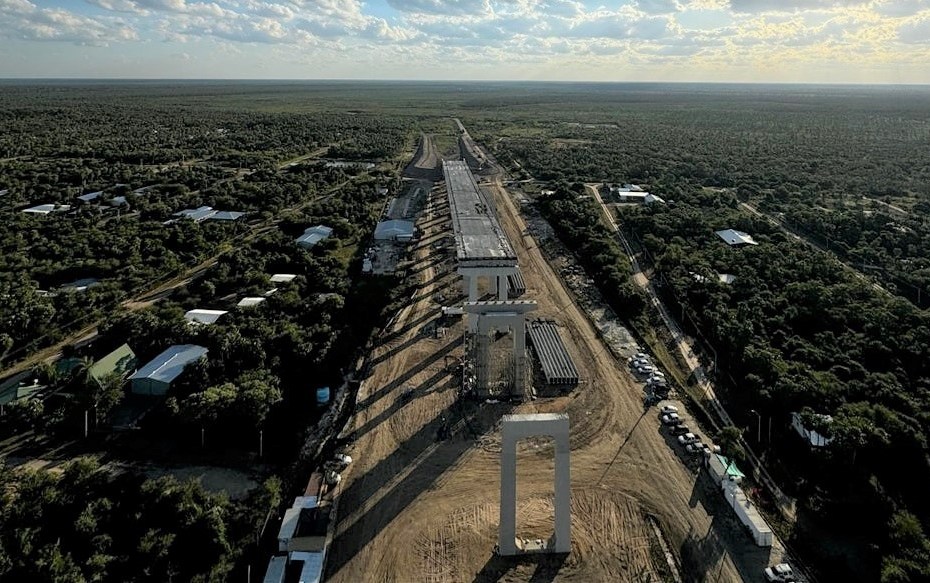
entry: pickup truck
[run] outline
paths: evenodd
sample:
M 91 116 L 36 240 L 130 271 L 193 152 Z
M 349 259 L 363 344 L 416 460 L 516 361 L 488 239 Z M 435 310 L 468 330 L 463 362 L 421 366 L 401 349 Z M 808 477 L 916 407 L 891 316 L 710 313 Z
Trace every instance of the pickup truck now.
M 677 413 L 670 413 L 661 416 L 661 422 L 666 425 L 676 425 L 681 423 L 681 419 Z

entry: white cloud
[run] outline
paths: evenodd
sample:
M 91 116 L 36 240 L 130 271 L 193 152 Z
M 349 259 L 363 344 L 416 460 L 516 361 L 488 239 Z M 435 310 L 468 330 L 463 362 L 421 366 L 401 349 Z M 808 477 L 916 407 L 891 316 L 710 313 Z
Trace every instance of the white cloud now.
M 135 30 L 118 19 L 95 19 L 61 9 L 41 8 L 26 0 L 0 0 L 0 35 L 19 39 L 39 41 L 60 41 L 92 46 L 107 46 L 110 42 L 135 40 L 137 36 Z
M 898 29 L 898 40 L 905 43 L 926 44 L 930 44 L 930 13 L 924 13 L 917 17 L 910 19 L 902 24 Z
M 867 5 L 872 0 L 730 0 L 730 6 L 734 12 L 791 12 L 799 10 L 806 10 L 827 9 Z

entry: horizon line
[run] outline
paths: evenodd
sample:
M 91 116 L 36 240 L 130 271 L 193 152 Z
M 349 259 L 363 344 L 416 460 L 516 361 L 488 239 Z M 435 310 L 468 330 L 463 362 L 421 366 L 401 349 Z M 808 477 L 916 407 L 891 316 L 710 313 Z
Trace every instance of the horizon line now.
M 0 76 L 0 83 L 7 82 L 206 82 L 248 83 L 265 82 L 308 83 L 334 82 L 343 83 L 457 83 L 476 84 L 483 83 L 506 84 L 554 84 L 645 85 L 649 84 L 672 85 L 735 85 L 758 86 L 809 86 L 858 87 L 930 87 L 930 83 L 826 81 L 821 82 L 801 81 L 693 81 L 659 80 L 634 81 L 624 80 L 549 80 L 545 79 L 527 80 L 499 79 L 414 79 L 384 78 L 217 78 L 130 77 L 8 77 Z

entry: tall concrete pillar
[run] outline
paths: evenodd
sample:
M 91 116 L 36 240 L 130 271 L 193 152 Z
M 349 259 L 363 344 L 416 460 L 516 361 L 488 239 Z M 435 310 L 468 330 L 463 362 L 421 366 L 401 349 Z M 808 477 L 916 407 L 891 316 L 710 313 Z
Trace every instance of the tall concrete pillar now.
M 478 300 L 478 275 L 472 275 L 467 277 L 468 284 L 467 294 L 468 292 L 468 301 L 474 302 Z
M 496 275 L 497 283 L 497 290 L 498 300 L 504 301 L 508 300 L 508 283 L 506 275 Z
M 570 526 L 571 520 L 570 497 L 570 457 L 569 420 L 567 414 L 525 414 L 504 416 L 502 420 L 501 485 L 501 494 L 498 553 L 503 556 L 519 554 L 526 551 L 517 543 L 516 530 L 516 443 L 523 438 L 540 435 L 549 435 L 555 440 L 555 530 L 545 549 L 534 549 L 534 552 L 566 553 L 571 551 Z

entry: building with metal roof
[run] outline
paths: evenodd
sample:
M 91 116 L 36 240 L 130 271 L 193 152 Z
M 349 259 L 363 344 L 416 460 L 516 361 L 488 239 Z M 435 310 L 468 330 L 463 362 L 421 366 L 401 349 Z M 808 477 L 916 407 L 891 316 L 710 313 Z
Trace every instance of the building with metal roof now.
M 221 310 L 195 309 L 185 313 L 184 317 L 188 322 L 207 325 L 215 323 L 219 318 L 228 313 L 229 312 Z
M 409 241 L 413 238 L 415 230 L 415 224 L 411 221 L 395 219 L 378 222 L 374 235 L 374 240 L 386 240 Z
M 206 356 L 208 349 L 198 345 L 173 345 L 145 365 L 130 377 L 133 393 L 144 395 L 165 395 L 169 389 L 171 384 L 184 370 L 187 366 Z
M 135 354 L 127 344 L 124 344 L 94 363 L 88 370 L 89 375 L 101 384 L 105 378 L 111 375 L 117 375 L 122 379 L 135 370 L 138 360 Z
M 296 274 L 273 274 L 270 278 L 270 283 L 285 283 L 290 282 L 296 278 Z
M 57 204 L 53 203 L 39 205 L 25 209 L 21 212 L 32 214 L 47 215 L 56 212 L 65 212 L 71 209 L 70 205 Z
M 91 202 L 97 199 L 103 195 L 103 191 L 97 191 L 95 192 L 87 193 L 76 197 L 77 199 L 87 203 Z
M 245 212 L 229 211 L 218 211 L 209 206 L 202 206 L 195 209 L 185 209 L 174 214 L 174 216 L 191 219 L 195 222 L 200 222 L 206 220 L 213 220 L 234 221 L 245 215 Z
M 748 233 L 732 229 L 719 230 L 714 233 L 729 245 L 733 246 L 752 245 L 759 245 Z
M 258 305 L 265 301 L 266 297 L 246 297 L 237 302 L 237 307 L 244 308 L 257 306 Z
M 322 225 L 317 225 L 305 229 L 304 233 L 299 237 L 296 240 L 297 245 L 304 248 L 309 249 L 319 243 L 319 242 L 328 238 L 333 234 L 333 228 Z

